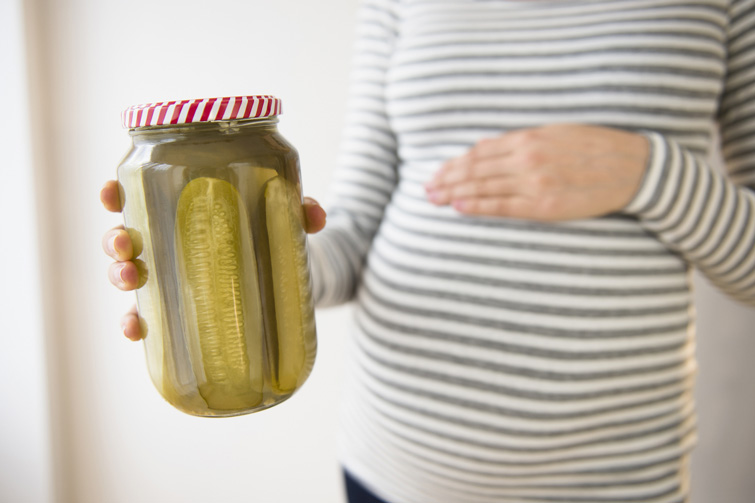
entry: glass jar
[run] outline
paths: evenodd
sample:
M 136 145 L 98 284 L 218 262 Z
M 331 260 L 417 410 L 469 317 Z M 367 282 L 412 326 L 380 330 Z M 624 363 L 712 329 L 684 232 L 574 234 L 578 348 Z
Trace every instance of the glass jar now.
M 302 206 L 298 153 L 276 130 L 280 101 L 270 96 L 246 96 L 148 104 L 131 107 L 123 113 L 123 125 L 131 130 L 132 147 L 117 169 L 126 228 L 133 242 L 135 261 L 140 274 L 137 300 L 150 377 L 162 396 L 180 411 L 199 416 L 232 416 L 265 409 L 290 397 L 305 381 L 313 366 L 316 349 L 314 312 Z

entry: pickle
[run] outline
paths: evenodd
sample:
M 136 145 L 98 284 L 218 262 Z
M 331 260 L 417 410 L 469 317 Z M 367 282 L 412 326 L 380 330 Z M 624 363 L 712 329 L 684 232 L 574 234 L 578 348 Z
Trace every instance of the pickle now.
M 246 193 L 247 202 L 250 208 L 260 208 L 260 202 L 264 196 L 264 191 L 265 183 L 271 178 L 278 175 L 275 169 L 260 167 L 255 167 L 250 175 L 244 178 L 247 184 L 248 189 Z M 258 211 L 258 213 L 263 213 L 262 211 Z
M 161 219 L 156 215 L 149 215 L 148 210 L 150 197 L 149 192 L 154 183 L 149 179 L 150 169 L 135 170 L 119 170 L 121 198 L 124 203 L 123 213 L 127 231 L 133 243 L 135 261 L 139 274 L 139 287 L 136 292 L 141 330 L 144 338 L 146 359 L 150 377 L 163 398 L 180 410 L 195 414 L 207 409 L 206 403 L 198 393 L 195 378 L 189 365 L 177 365 L 179 346 L 174 339 L 169 313 L 171 309 L 164 303 L 169 296 L 164 285 L 172 270 L 171 261 L 166 259 L 163 243 L 152 239 L 153 235 L 161 235 Z
M 182 191 L 177 205 L 176 226 L 176 251 L 178 255 L 179 279 L 186 323 L 184 330 L 190 357 L 201 395 L 211 409 L 228 410 L 247 408 L 259 404 L 262 400 L 263 386 L 261 304 L 258 288 L 256 259 L 253 250 L 248 216 L 237 190 L 227 181 L 201 176 L 187 184 Z
M 137 299 L 140 325 L 144 341 L 147 361 L 151 379 L 163 396 L 170 396 L 174 401 L 178 394 L 173 388 L 170 378 L 165 372 L 163 363 L 166 358 L 164 344 L 168 332 L 162 309 L 159 285 L 154 274 L 150 275 L 146 265 L 139 269 L 139 282 L 141 286 L 137 291 Z M 124 204 L 123 210 L 125 227 L 134 246 L 134 257 L 140 257 L 141 263 L 155 264 L 154 253 L 151 240 L 143 238 L 143 233 L 148 233 L 150 229 L 150 220 L 146 210 L 146 204 L 141 171 L 119 171 L 119 185 L 120 197 Z
M 277 393 L 292 393 L 307 376 L 312 366 L 314 357 L 314 319 L 309 278 L 309 267 L 306 252 L 306 238 L 303 231 L 301 202 L 297 191 L 279 175 L 267 181 L 265 188 L 265 202 L 266 224 L 270 256 L 277 339 L 277 353 L 274 357 L 273 387 Z

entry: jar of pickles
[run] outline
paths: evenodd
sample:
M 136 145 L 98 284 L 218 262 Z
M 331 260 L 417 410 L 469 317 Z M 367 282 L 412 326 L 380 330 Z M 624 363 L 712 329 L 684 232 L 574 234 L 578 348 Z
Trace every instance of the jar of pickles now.
M 303 384 L 312 369 L 316 350 L 314 312 L 302 206 L 298 153 L 276 130 L 281 101 L 271 96 L 244 96 L 155 103 L 130 107 L 123 114 L 123 124 L 131 131 L 132 147 L 117 169 L 125 224 L 134 245 L 135 262 L 140 273 L 140 283 L 136 293 L 149 372 L 155 385 L 165 399 L 181 411 L 197 416 L 232 416 L 265 409 L 287 399 Z

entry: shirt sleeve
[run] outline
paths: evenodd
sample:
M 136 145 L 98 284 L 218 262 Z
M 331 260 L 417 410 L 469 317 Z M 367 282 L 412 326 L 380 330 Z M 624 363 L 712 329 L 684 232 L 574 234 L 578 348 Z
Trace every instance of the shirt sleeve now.
M 730 10 L 726 78 L 720 102 L 718 121 L 726 173 L 721 173 L 710 166 L 707 161 L 691 153 L 674 141 L 655 132 L 646 133 L 651 149 L 647 171 L 639 190 L 624 211 L 638 217 L 643 226 L 654 234 L 670 248 L 681 254 L 719 288 L 732 297 L 748 304 L 755 305 L 755 171 L 755 0 L 733 0 Z
M 396 0 L 363 0 L 358 13 L 355 50 L 344 135 L 326 206 L 328 221 L 326 229 L 308 238 L 316 304 L 321 307 L 346 302 L 353 297 L 367 253 L 397 182 L 397 168 L 398 160 L 396 139 L 391 129 L 386 111 L 385 88 L 386 75 L 397 32 L 397 17 Z

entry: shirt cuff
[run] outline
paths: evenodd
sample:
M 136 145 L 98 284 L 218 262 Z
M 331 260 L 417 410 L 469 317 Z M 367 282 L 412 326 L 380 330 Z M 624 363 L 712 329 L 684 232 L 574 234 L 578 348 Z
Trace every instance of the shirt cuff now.
M 659 218 L 664 208 L 668 207 L 665 203 L 673 202 L 674 194 L 669 193 L 679 188 L 670 180 L 673 176 L 672 167 L 678 163 L 671 162 L 678 152 L 661 134 L 653 132 L 643 132 L 642 135 L 648 140 L 649 152 L 645 174 L 636 193 L 623 210 L 626 213 L 635 215 L 641 218 Z

